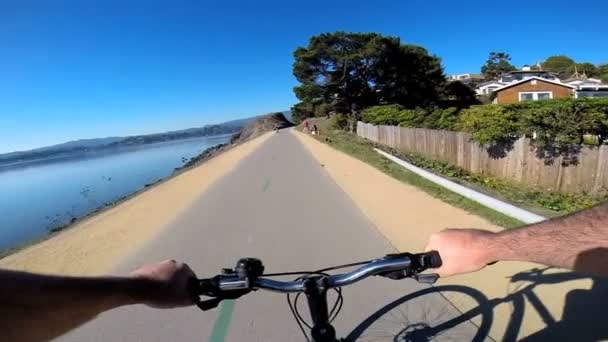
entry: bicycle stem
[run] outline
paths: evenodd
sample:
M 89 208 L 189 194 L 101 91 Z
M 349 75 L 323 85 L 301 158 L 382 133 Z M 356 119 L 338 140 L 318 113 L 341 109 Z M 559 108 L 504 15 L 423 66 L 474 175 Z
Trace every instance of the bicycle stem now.
M 336 342 L 336 333 L 334 328 L 329 321 L 329 314 L 327 302 L 327 278 L 322 276 L 313 276 L 304 280 L 304 292 L 307 297 L 308 304 L 313 324 L 311 331 L 311 337 L 313 342 Z

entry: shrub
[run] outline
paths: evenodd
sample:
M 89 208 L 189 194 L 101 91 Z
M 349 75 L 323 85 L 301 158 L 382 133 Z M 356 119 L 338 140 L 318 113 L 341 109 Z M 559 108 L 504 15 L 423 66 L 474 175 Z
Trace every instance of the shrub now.
M 345 130 L 348 126 L 348 121 L 346 115 L 340 114 L 336 114 L 332 116 L 331 121 L 329 127 L 332 129 Z
M 438 108 L 420 109 L 422 108 L 410 109 L 406 109 L 398 105 L 373 106 L 363 111 L 361 121 L 378 125 L 396 125 L 406 127 L 420 127 L 436 129 L 453 129 L 458 120 L 460 109 L 453 107 L 445 109 Z
M 376 106 L 367 108 L 362 112 L 361 119 L 365 122 L 371 123 L 377 125 L 398 125 L 405 120 L 409 120 L 408 115 L 408 111 L 403 109 L 403 107 L 395 104 L 395 105 Z
M 581 143 L 585 141 L 596 141 L 608 138 L 608 98 L 602 99 L 566 99 L 523 102 L 514 104 L 473 106 L 467 109 L 449 108 L 405 109 L 398 105 L 389 105 L 370 107 L 362 112 L 362 121 L 378 125 L 393 125 L 439 129 L 458 130 L 471 133 L 477 142 L 489 147 L 512 143 L 517 138 L 524 135 L 536 138 L 532 141 L 540 156 L 552 158 L 558 155 L 570 156 L 577 153 Z M 599 136 L 603 139 L 588 138 L 583 141 L 583 135 Z
M 516 115 L 511 111 L 506 110 L 503 106 L 488 105 L 486 106 L 476 106 L 463 110 L 456 128 L 463 131 L 472 133 L 473 139 L 481 144 L 492 146 L 510 142 L 518 137 L 519 133 L 519 129 Z

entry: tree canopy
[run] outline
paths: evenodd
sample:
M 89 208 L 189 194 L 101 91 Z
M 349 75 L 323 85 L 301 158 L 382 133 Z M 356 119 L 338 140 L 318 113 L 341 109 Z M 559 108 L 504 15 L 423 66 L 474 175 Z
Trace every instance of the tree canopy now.
M 439 102 L 446 82 L 440 60 L 419 46 L 401 44 L 400 39 L 396 37 L 383 36 L 376 33 L 358 33 L 337 32 L 320 34 L 311 38 L 307 47 L 299 47 L 294 53 L 293 74 L 301 84 L 294 88 L 295 95 L 301 101 L 292 108 L 296 120 L 306 117 L 324 115 L 331 111 L 349 114 L 357 112 L 364 108 L 379 104 L 396 103 L 411 108 L 418 106 L 428 106 Z
M 569 57 L 564 55 L 555 55 L 547 58 L 542 65 L 543 69 L 552 72 L 557 73 L 560 79 L 564 79 L 570 77 L 574 71 L 575 61 Z
M 608 83 L 608 64 L 601 64 L 597 66 L 597 75 L 603 82 Z
M 481 68 L 481 73 L 489 80 L 498 78 L 502 74 L 507 72 L 516 70 L 516 67 L 509 62 L 511 58 L 509 54 L 504 52 L 496 52 L 492 51 L 494 52 L 490 52 L 489 56 L 485 64 Z

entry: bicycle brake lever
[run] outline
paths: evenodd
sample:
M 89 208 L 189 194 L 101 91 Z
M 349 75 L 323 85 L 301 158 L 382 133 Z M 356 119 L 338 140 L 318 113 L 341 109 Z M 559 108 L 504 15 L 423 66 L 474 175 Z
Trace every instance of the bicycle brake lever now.
M 213 298 L 211 299 L 197 302 L 196 305 L 203 311 L 207 311 L 211 309 L 216 308 L 223 299 L 221 298 Z
M 412 276 L 415 279 L 420 283 L 431 284 L 433 284 L 438 280 L 439 276 L 438 274 L 430 273 L 428 274 L 419 274 Z

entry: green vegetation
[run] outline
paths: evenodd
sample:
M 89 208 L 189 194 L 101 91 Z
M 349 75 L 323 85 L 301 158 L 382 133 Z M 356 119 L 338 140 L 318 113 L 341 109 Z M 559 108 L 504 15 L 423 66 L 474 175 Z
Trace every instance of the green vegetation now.
M 474 91 L 458 82 L 447 84 L 439 58 L 428 53 L 426 49 L 419 46 L 402 44 L 399 38 L 380 35 L 376 33 L 356 33 L 337 32 L 320 34 L 311 38 L 307 47 L 299 47 L 294 53 L 293 73 L 300 84 L 293 89 L 300 102 L 292 108 L 294 120 L 299 122 L 308 117 L 320 117 L 335 112 L 347 115 L 351 130 L 361 109 L 376 105 L 394 103 L 407 108 L 440 106 L 444 107 L 446 103 L 467 106 L 475 101 Z
M 482 217 L 497 225 L 507 228 L 517 227 L 524 224 L 517 220 L 488 208 L 448 190 L 409 171 L 382 156 L 373 150 L 374 147 L 380 147 L 379 145 L 372 143 L 353 134 L 340 130 L 334 128 L 337 122 L 339 122 L 339 116 L 335 116 L 330 120 L 326 120 L 318 119 L 313 122 L 321 128 L 322 136 L 314 136 L 320 141 L 326 143 L 338 150 L 348 154 L 364 162 L 369 164 L 394 178 L 405 183 L 410 184 L 449 204 L 455 206 Z
M 535 189 L 494 177 L 474 174 L 460 168 L 441 161 L 434 161 L 413 153 L 404 153 L 384 146 L 382 149 L 415 165 L 443 176 L 463 185 L 473 188 L 492 196 L 496 197 L 545 216 L 553 217 L 588 208 L 608 199 L 608 197 L 600 197 L 581 194 L 569 194 L 539 189 Z
M 569 77 L 574 73 L 574 69 L 575 61 L 569 57 L 564 55 L 555 55 L 547 58 L 542 64 L 543 70 L 551 71 L 552 72 L 557 73 L 557 75 L 560 79 L 564 79 Z
M 568 56 L 562 55 L 555 55 L 547 58 L 542 64 L 542 69 L 556 73 L 560 79 L 564 79 L 573 75 L 575 71 L 586 74 L 589 77 L 594 77 L 602 79 L 604 82 L 608 82 L 608 64 L 602 64 L 594 65 L 593 63 L 585 62 L 577 62 Z
M 365 109 L 361 115 L 362 122 L 372 123 L 376 125 L 396 125 L 406 127 L 419 127 L 437 129 L 450 129 L 454 127 L 458 120 L 461 109 L 453 107 L 442 109 L 437 107 L 426 109 L 419 108 L 413 109 L 406 109 L 399 105 L 388 105 L 384 106 L 376 106 Z
M 547 217 L 555 217 L 591 207 L 597 204 L 608 200 L 608 196 L 595 196 L 584 194 L 569 194 L 524 186 L 513 182 L 494 177 L 474 174 L 460 168 L 444 162 L 430 160 L 416 154 L 403 152 L 360 138 L 354 134 L 345 132 L 336 128 L 341 119 L 339 114 L 328 120 L 322 120 L 318 119 L 314 122 L 320 127 L 325 136 L 316 137 L 337 149 L 370 164 L 395 178 L 418 187 L 450 204 L 460 207 L 503 226 L 512 228 L 522 223 L 460 196 L 408 171 L 373 151 L 374 147 L 384 150 L 415 165 L 447 178 L 453 181 Z
M 445 201 L 485 217 L 504 226 L 512 227 L 522 224 L 442 188 L 388 161 L 372 150 L 376 145 L 345 131 L 353 131 L 357 120 L 378 125 L 393 125 L 469 132 L 475 141 L 485 146 L 493 156 L 502 157 L 522 135 L 530 137 L 537 154 L 549 163 L 560 157 L 563 164 L 575 163 L 582 144 L 600 145 L 608 136 L 608 99 L 570 99 L 527 102 L 505 105 L 481 104 L 470 87 L 459 82 L 447 82 L 438 58 L 419 46 L 401 44 L 399 38 L 383 36 L 375 33 L 356 33 L 336 32 L 313 36 L 307 47 L 299 47 L 294 54 L 293 74 L 300 83 L 293 91 L 301 102 L 291 108 L 296 123 L 311 117 L 331 117 L 331 120 L 313 119 L 325 136 L 321 140 L 372 165 L 398 179 L 416 186 Z M 402 154 L 392 151 L 415 164 L 492 195 L 531 209 L 547 216 L 554 216 L 589 207 L 601 200 L 587 195 L 572 195 L 529 188 L 496 178 L 476 175 L 443 163 L 430 161 L 419 156 Z M 590 63 L 578 63 L 565 56 L 550 56 L 541 69 L 557 73 L 563 78 L 570 76 L 575 70 L 608 80 L 608 65 L 594 65 Z M 510 62 L 510 55 L 504 52 L 491 52 L 481 71 L 489 79 L 496 78 L 502 74 L 516 69 Z M 489 97 L 481 100 L 487 103 L 493 99 Z
M 608 99 L 560 99 L 556 100 L 521 102 L 514 104 L 473 106 L 466 109 L 451 108 L 443 109 L 438 108 L 409 110 L 398 105 L 376 106 L 364 110 L 361 116 L 362 121 L 378 125 L 393 125 L 453 130 L 471 133 L 474 140 L 490 149 L 500 146 L 506 148 L 521 136 L 536 137 L 531 141 L 539 156 L 551 160 L 559 156 L 564 157 L 562 162 L 567 163 L 574 161 L 582 143 L 590 143 L 595 146 L 602 141 L 596 137 L 608 137 Z
M 573 59 L 564 55 L 554 55 L 547 57 L 543 62 L 531 66 L 531 70 L 545 70 L 556 74 L 561 79 L 566 79 L 573 75 L 577 71 L 582 74 L 583 73 L 589 77 L 599 78 L 608 83 L 608 64 L 595 64 L 588 62 L 577 62 Z M 504 52 L 491 52 L 488 59 L 485 64 L 481 67 L 481 71 L 487 80 L 496 79 L 502 74 L 507 72 L 517 70 L 510 62 L 511 58 L 509 54 Z
M 485 64 L 481 68 L 481 72 L 487 80 L 495 79 L 504 73 L 516 70 L 516 67 L 509 62 L 511 58 L 509 54 L 504 52 L 491 52 Z

